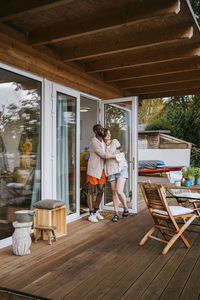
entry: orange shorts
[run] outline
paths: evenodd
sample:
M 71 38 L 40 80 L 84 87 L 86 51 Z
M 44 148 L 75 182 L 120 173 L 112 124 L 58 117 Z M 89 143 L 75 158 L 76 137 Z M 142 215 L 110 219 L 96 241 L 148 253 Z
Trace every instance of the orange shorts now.
M 105 175 L 104 170 L 103 168 L 102 174 L 100 179 L 93 177 L 89 175 L 88 174 L 87 182 L 93 185 L 101 184 L 105 184 Z

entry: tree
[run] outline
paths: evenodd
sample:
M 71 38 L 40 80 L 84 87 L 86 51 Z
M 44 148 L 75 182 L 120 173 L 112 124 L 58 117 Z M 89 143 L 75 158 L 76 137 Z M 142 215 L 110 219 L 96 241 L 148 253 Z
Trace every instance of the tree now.
M 163 127 L 164 124 L 169 124 L 168 128 L 166 127 L 165 129 L 170 129 L 172 135 L 178 138 L 185 140 L 194 144 L 200 147 L 200 95 L 193 95 L 195 96 L 173 97 L 169 99 L 169 100 L 165 102 L 165 105 L 158 115 L 154 119 L 149 125 L 148 129 L 164 129 Z
M 4 135 L 5 130 L 12 127 L 14 131 L 19 128 L 21 132 L 20 144 L 19 145 L 19 149 L 21 149 L 21 145 L 25 142 L 25 138 L 28 137 L 32 140 L 37 140 L 40 133 L 39 127 L 40 123 L 40 97 L 38 94 L 38 89 L 33 89 L 27 91 L 26 95 L 22 96 L 25 98 L 18 98 L 18 91 L 23 90 L 22 84 L 17 83 L 13 83 L 14 87 L 15 85 L 16 96 L 19 100 L 16 104 L 13 103 L 2 106 L 2 110 L 0 113 L 0 127 L 1 137 L 3 133 Z M 33 142 L 33 151 L 37 153 L 37 142 Z
M 161 99 L 150 99 L 146 100 L 143 100 L 141 105 L 139 109 L 139 124 L 146 124 L 152 121 L 159 113 L 164 107 L 165 105 L 163 100 Z

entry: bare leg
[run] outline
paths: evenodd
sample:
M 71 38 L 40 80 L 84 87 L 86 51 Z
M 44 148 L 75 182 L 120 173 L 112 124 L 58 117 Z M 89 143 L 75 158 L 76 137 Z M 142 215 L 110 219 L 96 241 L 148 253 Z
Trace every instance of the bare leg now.
M 93 209 L 93 195 L 95 190 L 95 186 L 90 183 L 88 183 L 88 192 L 87 199 L 89 210 L 90 211 L 94 210 Z
M 115 212 L 118 212 L 119 203 L 119 199 L 117 194 L 116 183 L 117 183 L 116 180 L 114 180 L 110 182 L 112 191 L 113 199 L 113 203 Z
M 104 190 L 104 185 L 102 184 L 98 184 L 97 189 L 98 190 L 96 200 L 94 207 L 97 209 L 98 209 L 102 199 L 102 197 Z
M 126 180 L 126 178 L 117 178 L 116 183 L 116 188 L 117 194 L 124 208 L 127 207 L 126 197 L 123 191 L 124 189 L 125 184 Z

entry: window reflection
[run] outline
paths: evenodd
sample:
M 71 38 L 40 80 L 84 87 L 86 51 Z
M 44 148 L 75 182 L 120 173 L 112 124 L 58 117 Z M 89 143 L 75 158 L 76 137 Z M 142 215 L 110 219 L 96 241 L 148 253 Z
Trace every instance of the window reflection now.
M 67 210 L 67 214 L 71 214 L 76 212 L 76 186 L 75 181 L 76 177 L 75 169 L 76 171 L 76 142 L 76 98 L 58 92 L 57 95 L 57 141 L 56 146 L 57 144 L 57 199 L 62 201 L 65 203 Z
M 0 239 L 4 238 L 12 234 L 12 223 L 15 219 L 14 212 L 21 209 L 29 209 L 33 202 L 39 201 L 40 193 L 40 93 L 41 83 L 35 80 L 1 69 L 0 74 L 1 79 L 0 84 Z

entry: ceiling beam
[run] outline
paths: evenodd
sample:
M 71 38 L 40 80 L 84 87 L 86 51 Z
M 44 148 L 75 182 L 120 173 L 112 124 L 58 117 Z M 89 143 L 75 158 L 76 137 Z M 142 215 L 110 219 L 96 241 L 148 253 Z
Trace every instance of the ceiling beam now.
M 200 68 L 199 70 L 195 70 L 182 72 L 183 71 L 179 72 L 154 76 L 134 78 L 134 79 L 125 80 L 118 82 L 118 85 L 120 89 L 128 89 L 138 87 L 142 87 L 147 86 L 156 85 L 167 83 L 181 82 L 190 81 L 198 79 L 200 80 Z
M 114 98 L 119 98 L 124 96 L 122 91 L 115 85 L 107 84 L 98 76 L 92 76 L 81 71 L 77 68 L 72 66 L 74 64 L 68 65 L 59 63 L 56 59 L 49 57 L 41 51 L 37 51 L 29 46 L 23 44 L 23 43 L 16 41 L 1 33 L 0 34 L 0 61 L 5 63 L 32 73 L 52 81 L 59 83 L 77 90 L 80 90 L 88 94 L 94 95 L 94 96 L 105 99 Z
M 74 20 L 64 21 L 58 22 L 54 24 L 43 29 L 39 28 L 36 30 L 30 32 L 29 39 L 29 43 L 32 45 L 39 45 L 49 43 L 56 42 L 79 37 L 85 36 L 91 34 L 102 32 L 109 29 L 116 29 L 120 27 L 125 25 L 132 24 L 148 19 L 152 19 L 156 17 L 162 17 L 166 15 L 168 16 L 177 14 L 180 10 L 180 0 L 170 0 L 166 1 L 160 0 L 143 0 L 145 1 L 131 2 L 127 5 L 127 4 L 122 7 L 110 10 L 111 11 L 100 11 L 94 16 L 83 17 L 79 16 L 79 18 Z
M 178 96 L 193 95 L 200 95 L 200 88 L 198 88 L 196 89 L 181 90 L 179 91 L 175 90 L 173 91 L 169 91 L 151 94 L 144 94 L 140 96 L 140 99 L 153 99 L 157 98 L 172 97 Z M 133 94 L 128 93 L 129 96 Z
M 130 93 L 134 95 L 151 94 L 151 93 L 155 94 L 156 93 L 170 91 L 185 90 L 189 89 L 198 88 L 200 89 L 200 80 L 194 80 L 192 81 L 182 82 L 170 83 L 159 85 L 148 86 L 140 87 L 129 89 Z
M 119 34 L 112 38 L 112 33 L 110 38 L 103 41 L 90 43 L 83 41 L 80 46 L 63 49 L 63 53 L 62 55 L 63 61 L 69 61 L 85 59 L 109 54 L 113 54 L 123 52 L 129 50 L 137 49 L 151 46 L 152 45 L 158 45 L 175 42 L 182 39 L 183 40 L 192 38 L 193 34 L 193 28 L 189 23 L 180 24 L 174 27 L 174 25 L 156 28 L 150 27 L 147 31 L 142 31 L 137 30 L 129 32 L 126 34 Z
M 37 13 L 41 11 L 49 9 L 69 3 L 73 1 L 74 0 L 34 0 L 30 1 L 24 0 L 10 0 L 8 1 L 4 1 L 4 5 L 1 5 L 0 16 L 0 20 L 1 22 L 13 19 L 13 18 L 18 17 L 24 14 L 25 13 Z
M 200 69 L 200 58 L 198 57 L 194 57 L 190 58 L 186 58 L 174 61 L 169 62 L 157 63 L 149 65 L 140 66 L 128 68 L 120 70 L 108 71 L 103 74 L 104 80 L 108 82 L 112 82 L 141 77 L 153 76 L 157 75 L 166 74 L 177 72 L 181 72 L 193 70 Z
M 127 52 L 114 55 L 108 55 L 104 58 L 99 58 L 94 61 L 86 62 L 84 68 L 86 73 L 90 73 L 101 72 L 110 70 L 126 68 L 132 66 L 137 66 L 145 64 L 149 64 L 157 62 L 162 62 L 181 58 L 194 56 L 196 55 L 200 56 L 200 48 L 198 44 L 192 44 L 194 43 L 182 45 L 182 43 L 177 45 L 162 45 L 158 47 L 151 49 L 146 48 L 133 51 L 127 51 Z
M 5 34 L 7 36 L 11 38 L 13 38 L 25 44 L 27 44 L 28 40 L 26 35 L 25 34 L 18 31 L 7 25 L 3 23 L 0 23 L 0 33 Z

